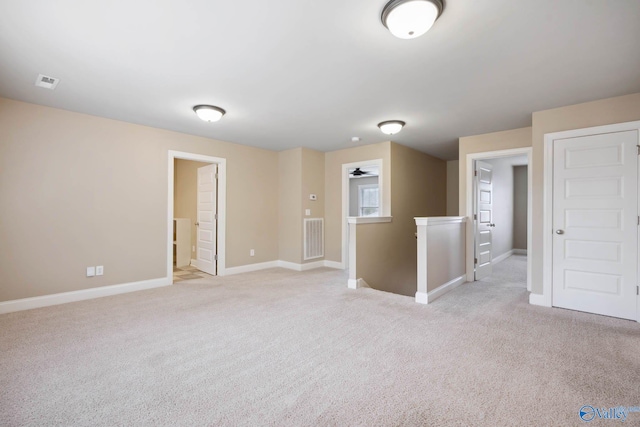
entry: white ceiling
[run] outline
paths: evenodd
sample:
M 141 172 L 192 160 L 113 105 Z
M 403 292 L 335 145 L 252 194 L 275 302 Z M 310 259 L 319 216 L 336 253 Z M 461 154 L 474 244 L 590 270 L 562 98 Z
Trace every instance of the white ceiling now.
M 256 0 L 232 1 L 210 0 L 120 0 L 98 1 L 74 0 L 0 0 L 0 96 L 243 144 L 278 150 L 302 146 L 326 151 L 389 140 L 375 126 L 380 121 L 394 119 L 406 120 L 407 126 L 393 140 L 445 159 L 457 158 L 457 137 L 527 126 L 534 111 L 640 91 L 640 0 L 448 0 L 441 17 L 427 34 L 411 41 L 394 38 L 381 23 L 379 16 L 387 0 Z M 227 109 L 227 115 L 215 125 L 200 121 L 191 110 L 192 106 L 206 102 Z M 55 92 L 33 86 L 38 73 L 62 79 Z M 358 144 L 350 141 L 354 135 L 363 138 Z

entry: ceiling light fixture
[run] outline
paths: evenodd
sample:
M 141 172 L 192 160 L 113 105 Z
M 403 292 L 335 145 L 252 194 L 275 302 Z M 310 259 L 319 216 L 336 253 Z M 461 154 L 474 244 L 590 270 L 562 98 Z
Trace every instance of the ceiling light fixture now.
M 428 31 L 442 12 L 443 5 L 441 0 L 392 0 L 383 8 L 381 19 L 383 24 L 394 36 L 404 39 L 412 39 L 420 36 Z
M 193 107 L 193 110 L 200 119 L 207 122 L 215 122 L 219 121 L 226 112 L 224 109 L 215 106 L 207 105 L 197 105 Z
M 385 121 L 378 124 L 378 126 L 383 133 L 390 135 L 396 134 L 402 130 L 406 123 L 402 121 L 398 120 L 392 120 L 390 121 Z

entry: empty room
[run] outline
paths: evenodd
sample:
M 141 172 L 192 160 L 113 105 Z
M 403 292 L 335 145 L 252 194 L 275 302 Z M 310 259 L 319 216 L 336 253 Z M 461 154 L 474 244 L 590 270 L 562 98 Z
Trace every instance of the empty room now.
M 468 426 L 640 424 L 640 172 L 640 3 L 636 0 L 494 0 L 256 1 L 155 1 L 0 0 L 0 426 Z

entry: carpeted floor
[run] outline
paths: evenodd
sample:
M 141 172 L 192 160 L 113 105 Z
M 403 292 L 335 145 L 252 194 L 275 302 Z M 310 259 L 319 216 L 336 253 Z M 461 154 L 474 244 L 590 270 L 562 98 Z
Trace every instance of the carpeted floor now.
M 344 272 L 322 269 L 301 273 L 278 269 L 227 277 L 193 280 L 168 287 L 0 316 L 0 425 L 5 426 L 132 426 L 479 426 L 528 425 L 559 426 L 583 425 L 577 413 L 584 404 L 600 408 L 640 406 L 640 327 L 638 323 L 558 309 L 528 306 L 521 257 L 514 256 L 496 265 L 492 279 L 461 286 L 428 306 L 416 305 L 411 298 L 366 289 L 348 290 Z M 640 425 L 640 413 L 630 413 L 624 425 Z M 616 425 L 617 421 L 596 419 L 590 425 Z

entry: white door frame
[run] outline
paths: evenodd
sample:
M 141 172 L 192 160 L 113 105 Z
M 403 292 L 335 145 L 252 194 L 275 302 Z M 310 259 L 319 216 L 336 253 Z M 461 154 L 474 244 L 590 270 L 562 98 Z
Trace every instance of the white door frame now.
M 226 274 L 225 262 L 226 222 L 226 159 L 204 155 L 192 153 L 168 150 L 168 205 L 167 228 L 167 278 L 172 284 L 173 272 L 173 230 L 174 208 L 174 163 L 175 159 L 189 160 L 207 163 L 214 163 L 218 165 L 218 190 L 217 194 L 218 202 L 218 218 L 217 251 L 218 256 L 217 267 L 217 272 L 220 277 Z
M 347 269 L 347 257 L 349 249 L 348 228 L 347 219 L 349 216 L 349 169 L 358 167 L 377 166 L 379 171 L 378 175 L 379 197 L 380 206 L 379 208 L 380 216 L 389 216 L 389 207 L 385 205 L 383 197 L 384 186 L 383 173 L 383 159 L 375 159 L 371 160 L 366 160 L 355 162 L 342 164 L 342 217 L 341 215 L 342 232 L 341 269 Z
M 553 260 L 553 242 L 552 238 L 553 228 L 553 156 L 554 140 L 559 139 L 573 138 L 592 135 L 626 131 L 637 130 L 640 136 L 640 121 L 628 122 L 594 127 L 550 133 L 544 135 L 544 161 L 543 165 L 544 171 L 543 196 L 543 294 L 530 294 L 530 302 L 538 305 L 552 307 L 552 298 L 553 278 L 552 274 Z M 638 304 L 637 311 L 637 321 L 640 322 L 640 304 Z
M 473 202 L 474 184 L 474 161 L 516 156 L 526 154 L 528 161 L 527 213 L 527 290 L 531 292 L 532 274 L 532 196 L 533 181 L 532 179 L 533 163 L 533 151 L 532 147 L 518 148 L 486 152 L 472 153 L 466 155 L 466 211 L 465 216 L 469 219 L 467 220 L 466 241 L 466 281 L 471 282 L 475 281 L 474 272 L 475 225 L 473 218 L 474 210 Z

